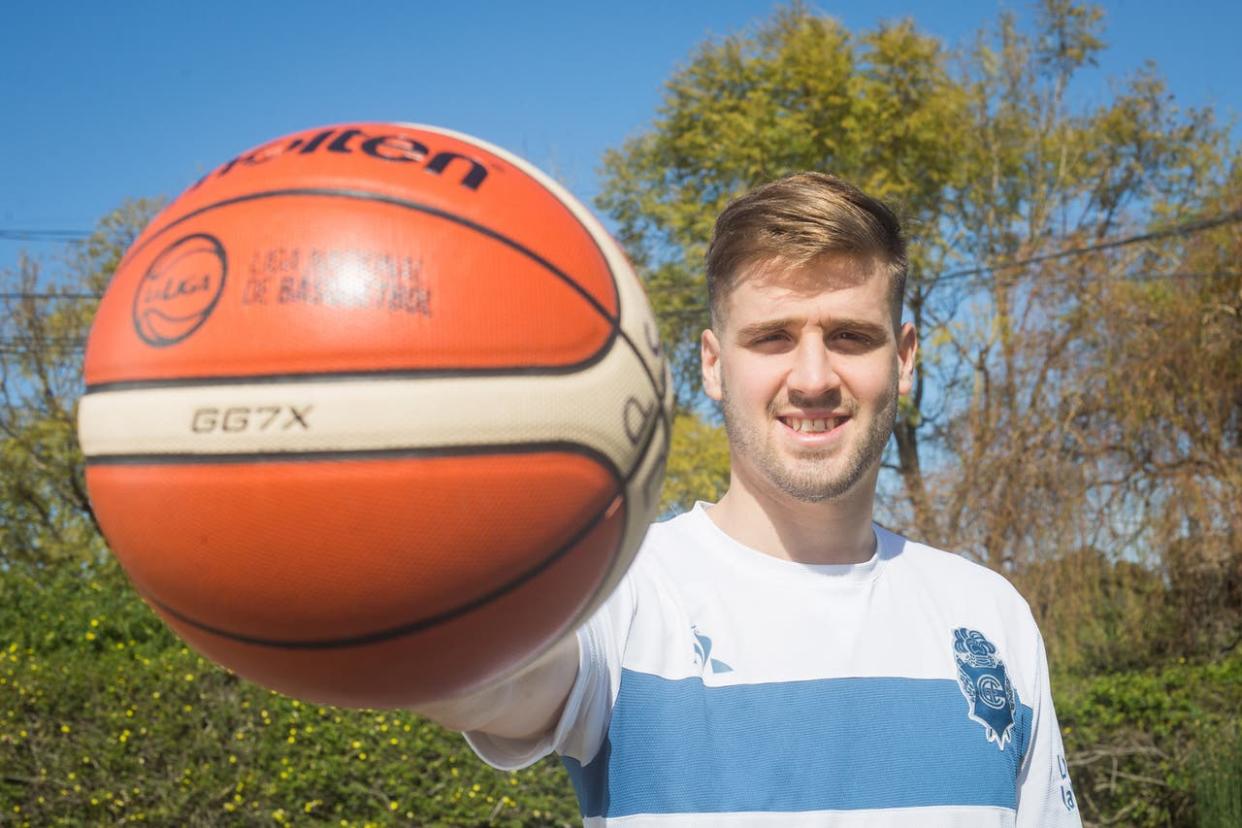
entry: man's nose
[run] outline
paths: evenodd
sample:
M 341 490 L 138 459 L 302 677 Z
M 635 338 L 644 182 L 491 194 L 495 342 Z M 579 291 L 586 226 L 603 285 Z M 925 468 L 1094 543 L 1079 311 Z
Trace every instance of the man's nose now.
M 794 361 L 787 377 L 787 382 L 790 392 L 806 397 L 814 398 L 838 388 L 840 381 L 833 364 L 833 354 L 818 337 L 803 337 L 793 353 Z

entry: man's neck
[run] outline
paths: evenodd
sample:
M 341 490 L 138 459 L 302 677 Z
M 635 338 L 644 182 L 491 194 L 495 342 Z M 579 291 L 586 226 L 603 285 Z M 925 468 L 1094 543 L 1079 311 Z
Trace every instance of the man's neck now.
M 769 492 L 749 487 L 734 474 L 728 492 L 706 513 L 720 529 L 743 545 L 777 558 L 809 564 L 853 564 L 868 561 L 875 553 L 875 536 L 872 526 L 875 480 L 865 478 L 840 498 L 817 503 L 799 501 L 784 493 Z

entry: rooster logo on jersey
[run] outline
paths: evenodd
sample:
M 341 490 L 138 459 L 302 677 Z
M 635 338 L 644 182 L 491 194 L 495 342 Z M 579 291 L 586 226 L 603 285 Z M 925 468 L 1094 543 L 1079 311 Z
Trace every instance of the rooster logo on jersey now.
M 997 649 L 981 632 L 965 628 L 956 628 L 954 632 L 954 652 L 957 663 L 959 686 L 969 705 L 969 718 L 983 726 L 988 740 L 996 743 L 1000 750 L 1004 750 L 1014 731 L 1016 701 L 1014 688 L 1008 678 L 1003 662 L 996 657 Z

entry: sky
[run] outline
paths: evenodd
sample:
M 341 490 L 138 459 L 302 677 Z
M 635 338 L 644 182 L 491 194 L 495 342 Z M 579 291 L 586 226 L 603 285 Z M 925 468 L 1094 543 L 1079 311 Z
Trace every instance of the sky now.
M 597 169 L 604 151 L 649 128 L 660 103 L 664 83 L 706 39 L 735 33 L 768 19 L 778 4 L 761 0 L 644 0 L 602 4 L 584 0 L 355 4 L 337 2 L 266 0 L 185 3 L 3 0 L 0 33 L 0 230 L 85 230 L 128 197 L 176 195 L 205 172 L 251 146 L 312 126 L 363 120 L 420 122 L 469 133 L 525 156 L 587 202 L 600 190 Z M 1099 68 L 1085 74 L 1072 93 L 1083 103 L 1107 101 L 1111 82 L 1153 59 L 1182 106 L 1214 105 L 1225 116 L 1242 111 L 1242 51 L 1235 42 L 1242 25 L 1242 4 L 1217 0 L 1173 5 L 1153 0 L 1115 0 L 1105 3 L 1107 50 Z M 809 2 L 856 32 L 904 16 L 953 46 L 1007 9 L 1029 19 L 1031 4 L 982 0 L 946 2 Z M 0 239 L 0 268 L 13 266 L 20 251 L 50 253 L 51 244 Z

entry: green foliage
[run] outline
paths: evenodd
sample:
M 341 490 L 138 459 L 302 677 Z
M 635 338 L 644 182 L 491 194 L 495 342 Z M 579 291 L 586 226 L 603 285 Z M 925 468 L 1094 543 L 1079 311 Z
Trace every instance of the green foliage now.
M 95 569 L 61 567 L 37 577 L 0 569 L 0 751 L 0 823 L 35 826 L 144 823 L 158 825 L 580 825 L 575 798 L 562 767 L 552 759 L 517 773 L 497 773 L 473 757 L 461 737 L 402 711 L 347 710 L 302 703 L 254 686 L 207 662 L 182 645 L 135 595 L 114 563 Z
M 796 4 L 782 9 L 755 31 L 702 45 L 687 66 L 667 81 L 664 101 L 651 131 L 604 155 L 605 182 L 598 204 L 617 220 L 619 238 L 645 274 L 666 342 L 671 343 L 675 377 L 683 404 L 698 390 L 697 335 L 708 323 L 702 272 L 703 258 L 716 215 L 734 197 L 757 184 L 805 169 L 831 170 L 881 197 L 895 200 L 923 234 L 936 232 L 935 218 L 949 188 L 958 180 L 958 160 L 949 136 L 964 125 L 964 92 L 948 78 L 947 55 L 935 39 L 918 33 L 911 22 L 883 26 L 855 38 L 835 21 Z
M 100 293 L 108 283 L 124 251 L 159 207 L 158 201 L 134 199 L 103 217 L 94 233 L 59 266 L 48 268 L 33 259 L 22 258 L 17 268 L 0 270 L 0 292 L 13 298 L 0 299 L 0 469 L 0 565 L 37 567 L 66 560 L 95 561 L 104 553 L 85 488 L 83 462 L 76 438 L 76 401 L 83 389 L 82 351 Z
M 712 424 L 693 412 L 680 412 L 675 415 L 670 451 L 661 501 L 661 513 L 679 513 L 690 509 L 697 500 L 716 502 L 728 486 L 730 468 L 728 442 L 722 426 Z
M 1242 653 L 1234 653 L 1228 660 L 1197 665 L 1184 660 L 1163 668 L 1076 678 L 1065 676 L 1054 682 L 1053 690 L 1075 789 L 1085 820 L 1139 827 L 1210 825 L 1195 820 L 1229 807 L 1228 791 L 1242 785 L 1242 767 L 1238 762 L 1236 733 L 1242 721 Z

